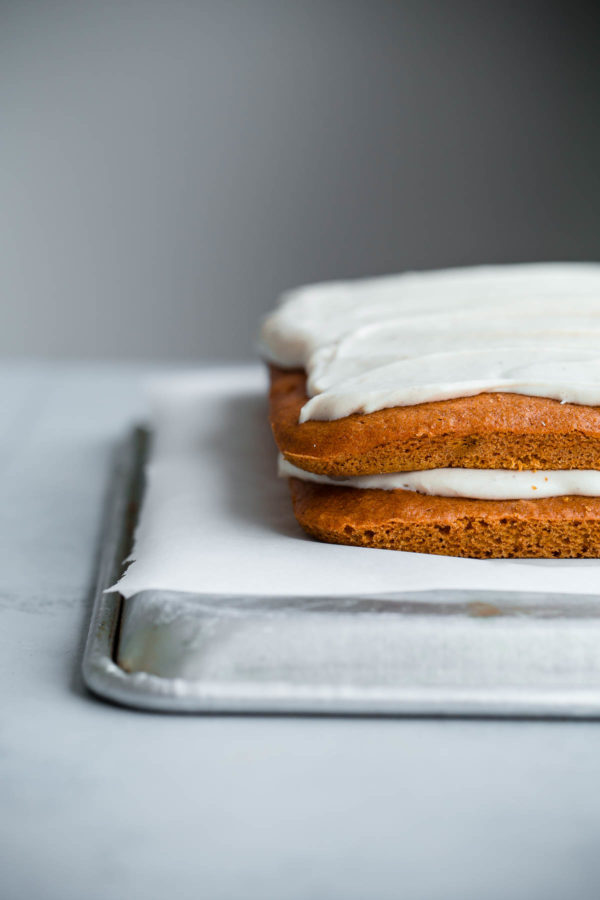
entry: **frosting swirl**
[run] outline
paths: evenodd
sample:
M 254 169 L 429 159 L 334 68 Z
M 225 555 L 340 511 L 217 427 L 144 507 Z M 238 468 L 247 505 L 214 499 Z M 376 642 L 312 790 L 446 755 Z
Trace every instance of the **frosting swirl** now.
M 443 270 L 304 287 L 283 296 L 279 306 L 264 322 L 260 338 L 267 358 L 284 367 L 303 367 L 307 373 L 308 401 L 301 410 L 300 421 L 337 419 L 353 413 L 366 413 L 385 408 L 474 395 L 486 391 L 519 393 L 587 405 L 600 405 L 600 264 L 553 263 Z

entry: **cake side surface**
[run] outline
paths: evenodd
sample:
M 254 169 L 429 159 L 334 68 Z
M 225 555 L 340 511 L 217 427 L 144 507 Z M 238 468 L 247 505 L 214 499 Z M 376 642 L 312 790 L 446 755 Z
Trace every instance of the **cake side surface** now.
M 319 421 L 298 422 L 300 410 L 306 401 L 306 376 L 303 370 L 287 370 L 271 365 L 270 418 L 276 443 L 285 458 L 299 468 L 331 476 L 345 476 L 450 467 L 510 469 L 600 469 L 600 408 L 561 403 L 551 399 L 506 393 L 485 393 L 470 397 L 426 403 L 414 406 L 389 408 L 366 414 L 356 414 L 329 422 Z
M 311 536 L 321 541 L 357 546 L 434 554 L 479 558 L 600 558 L 600 498 L 564 496 L 534 500 L 478 500 L 429 496 L 407 491 L 358 490 L 353 488 L 325 486 L 290 477 L 289 482 L 295 515 L 302 528 Z

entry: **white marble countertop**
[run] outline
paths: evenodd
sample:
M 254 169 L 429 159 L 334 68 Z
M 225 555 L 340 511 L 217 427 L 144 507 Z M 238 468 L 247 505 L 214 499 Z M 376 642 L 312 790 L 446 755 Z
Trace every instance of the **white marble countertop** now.
M 80 660 L 88 619 L 98 531 L 112 448 L 141 410 L 141 366 L 4 364 L 0 368 L 0 891 L 3 900 L 106 900 L 110 898 L 259 898 L 263 900 L 422 898 L 426 900 L 596 898 L 600 886 L 599 830 L 600 723 L 161 716 L 120 709 L 91 698 L 80 683 Z

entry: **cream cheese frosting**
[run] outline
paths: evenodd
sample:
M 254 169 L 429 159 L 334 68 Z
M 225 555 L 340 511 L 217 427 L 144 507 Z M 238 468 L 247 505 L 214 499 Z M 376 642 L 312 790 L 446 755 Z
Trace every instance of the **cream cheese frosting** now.
M 300 421 L 337 419 L 353 413 L 368 413 L 379 409 L 473 395 L 486 391 L 519 393 L 587 405 L 600 405 L 600 264 L 554 263 L 443 270 L 305 287 L 284 295 L 277 310 L 265 320 L 260 337 L 267 358 L 283 367 L 301 367 L 306 370 L 309 399 L 301 411 Z
M 429 495 L 489 500 L 505 500 L 538 499 L 567 495 L 600 496 L 600 470 L 564 470 L 518 471 L 494 469 L 439 468 L 429 470 L 334 478 L 303 470 L 290 463 L 280 455 L 278 465 L 280 477 L 293 477 L 319 484 L 364 489 L 395 490 L 407 490 Z

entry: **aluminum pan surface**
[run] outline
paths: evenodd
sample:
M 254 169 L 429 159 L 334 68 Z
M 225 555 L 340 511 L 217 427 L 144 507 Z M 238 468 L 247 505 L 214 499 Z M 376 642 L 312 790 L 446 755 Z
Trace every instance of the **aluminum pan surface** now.
M 138 432 L 120 452 L 106 518 L 95 602 L 83 667 L 85 681 L 93 692 L 124 705 L 153 710 L 199 712 L 540 716 L 581 717 L 600 716 L 600 600 L 595 597 L 477 591 L 433 591 L 359 598 L 230 597 L 147 591 L 124 601 L 117 593 L 103 593 L 119 574 L 128 547 L 141 489 L 140 475 L 146 442 Z

